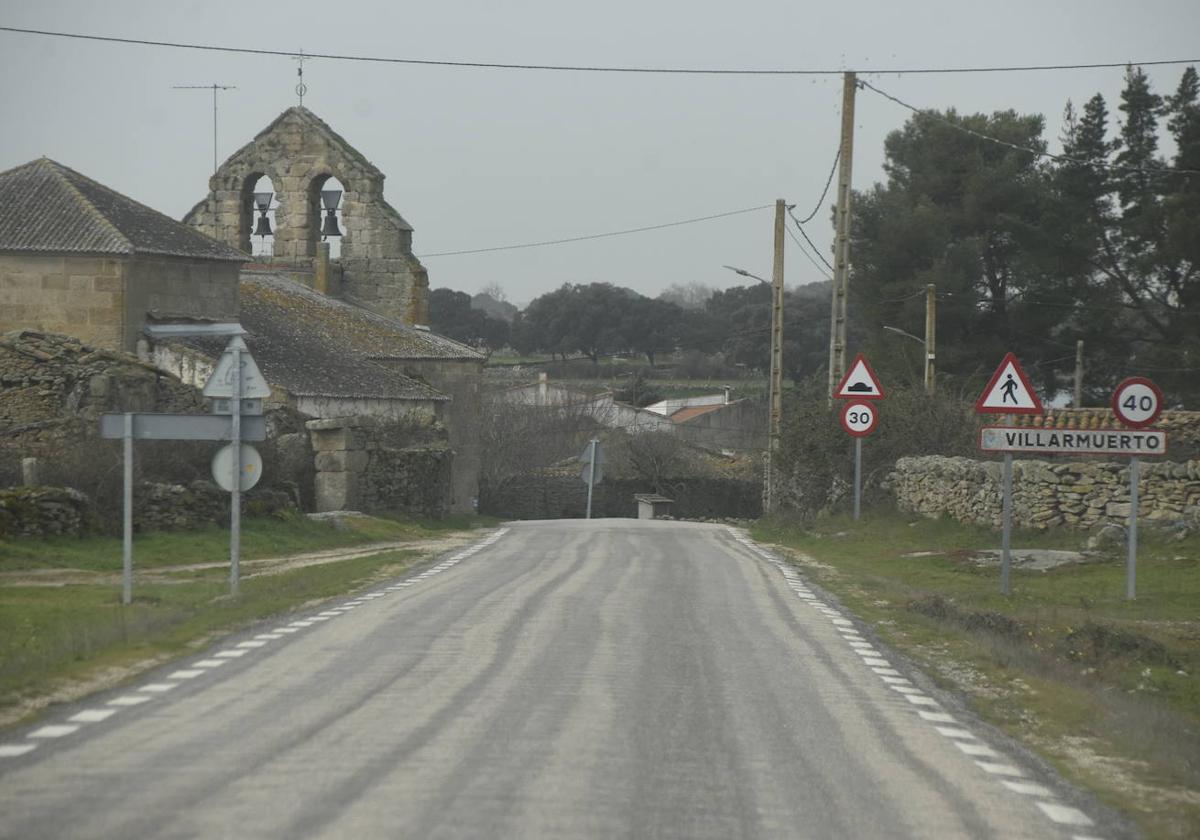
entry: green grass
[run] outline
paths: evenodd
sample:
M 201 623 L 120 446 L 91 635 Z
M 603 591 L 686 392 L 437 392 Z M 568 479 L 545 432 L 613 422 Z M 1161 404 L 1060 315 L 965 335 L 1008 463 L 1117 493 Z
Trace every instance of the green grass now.
M 487 524 L 493 520 L 478 517 L 456 516 L 440 520 L 397 520 L 369 517 L 348 517 L 343 530 L 334 529 L 328 522 L 312 521 L 299 515 L 283 518 L 246 518 L 242 523 L 241 556 L 246 560 L 395 540 L 415 539 L 451 530 L 462 530 Z M 120 537 L 57 537 L 41 539 L 0 539 L 0 572 L 39 569 L 65 568 L 89 571 L 119 571 L 122 565 L 123 543 Z M 135 570 L 227 560 L 229 556 L 229 530 L 212 526 L 194 531 L 135 534 L 133 548 Z
M 1185 794 L 1200 787 L 1200 553 L 1200 537 L 1177 541 L 1144 530 L 1139 552 L 1136 601 L 1125 600 L 1124 548 L 1119 546 L 1092 561 L 1041 572 L 1014 568 L 1011 597 L 999 593 L 999 569 L 971 561 L 974 550 L 999 547 L 999 535 L 989 530 L 871 510 L 856 524 L 847 517 L 824 519 L 805 527 L 784 520 L 764 521 L 753 530 L 756 539 L 790 546 L 815 560 L 804 571 L 873 625 L 881 637 L 919 662 L 944 684 L 964 691 L 973 707 L 988 719 L 1037 748 L 1072 779 L 1093 789 L 1103 800 L 1131 814 L 1151 837 L 1185 837 L 1200 820 L 1200 807 Z M 1062 531 L 1013 534 L 1013 548 L 1080 549 L 1083 535 Z M 964 665 L 974 682 L 963 684 Z M 1083 744 L 1093 759 L 1080 758 Z
M 227 567 L 170 571 L 165 567 L 228 560 L 228 531 L 215 530 L 148 534 L 135 540 L 135 571 L 151 567 L 163 570 L 151 580 L 135 580 L 133 604 L 121 606 L 119 585 L 73 584 L 58 586 L 28 586 L 29 577 L 11 576 L 0 587 L 0 716 L 13 721 L 25 701 L 45 696 L 74 681 L 86 681 L 108 668 L 129 669 L 137 663 L 183 655 L 205 642 L 253 622 L 348 592 L 397 574 L 426 556 L 413 551 L 392 551 L 266 575 L 242 577 L 238 597 L 230 596 Z M 392 540 L 417 540 L 491 524 L 482 517 L 459 517 L 436 522 L 403 522 L 372 518 L 347 518 L 345 530 L 299 518 L 284 520 L 246 519 L 243 535 L 243 558 L 278 556 Z M 8 541 L 0 544 L 0 572 L 59 568 L 114 572 L 121 568 L 121 541 L 107 538 Z

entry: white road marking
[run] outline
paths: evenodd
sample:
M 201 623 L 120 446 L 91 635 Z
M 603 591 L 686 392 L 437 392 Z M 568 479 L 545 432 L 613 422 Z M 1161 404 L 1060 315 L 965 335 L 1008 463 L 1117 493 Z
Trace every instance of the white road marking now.
M 88 709 L 80 712 L 72 716 L 69 720 L 81 723 L 91 723 L 103 721 L 116 713 L 117 709 Z
M 854 652 L 865 658 L 879 658 L 882 656 L 879 651 L 872 647 L 867 647 L 854 648 Z
M 835 618 L 831 621 L 836 625 L 845 626 L 853 626 L 853 622 L 849 620 L 842 618 Z
M 333 610 L 327 610 L 320 613 L 318 613 L 316 617 L 327 617 L 325 618 L 334 617 L 341 614 L 340 612 Z
M 949 738 L 975 740 L 975 735 L 967 730 L 955 727 L 939 726 L 935 726 L 936 731 Z
M 889 666 L 890 664 L 887 660 L 880 658 L 872 658 L 864 657 L 863 661 L 866 665 L 885 667 Z
M 204 669 L 185 669 L 175 671 L 167 676 L 168 679 L 192 679 L 204 673 Z
M 881 676 L 901 676 L 900 672 L 892 668 L 886 667 L 873 667 L 872 671 Z
M 1052 820 L 1056 823 L 1074 825 L 1092 825 L 1093 821 L 1079 809 L 1054 803 L 1038 802 L 1038 807 Z
M 248 650 L 226 649 L 215 654 L 215 657 L 225 659 L 238 658 L 250 652 Z
M 288 626 L 282 626 L 277 628 L 272 632 L 279 634 L 290 634 L 298 632 L 300 628 Z
M 302 628 L 306 628 L 312 625 L 312 621 L 303 620 L 299 621 L 295 621 L 287 626 L 299 629 Z
M 985 757 L 990 758 L 999 758 L 1000 754 L 987 745 L 973 742 L 955 741 L 955 746 L 968 755 Z
M 999 775 L 1017 777 L 1024 777 L 1025 773 L 1020 768 L 1007 764 L 992 762 L 976 761 L 977 765 L 987 772 L 995 775 Z
M 264 640 L 273 640 L 283 638 L 278 632 L 269 632 L 271 633 L 266 633 L 255 636 L 255 639 Z
M 881 679 L 885 682 L 892 685 L 911 685 L 911 681 L 906 678 L 895 676 L 881 675 Z
M 254 649 L 263 647 L 268 643 L 261 640 L 247 640 L 237 644 L 235 648 L 242 649 Z
M 1027 795 L 1036 796 L 1051 797 L 1055 795 L 1051 790 L 1044 786 L 1033 782 L 1002 780 L 1002 784 L 1006 787 L 1015 792 Z
M 36 748 L 37 744 L 5 744 L 0 746 L 0 758 L 15 757 L 28 753 Z
M 309 621 L 310 623 L 315 622 L 321 622 L 329 620 L 330 616 L 324 616 L 319 615 L 312 617 Z
M 150 702 L 151 698 L 144 695 L 124 695 L 108 701 L 107 705 L 125 707 L 139 705 L 146 702 Z
M 199 668 L 208 669 L 217 667 L 226 663 L 227 660 L 223 659 L 210 659 L 212 658 L 198 661 L 194 663 L 194 667 Z
M 920 710 L 917 712 L 923 719 L 934 722 L 949 723 L 955 723 L 956 721 L 954 717 L 944 712 L 936 712 Z
M 80 727 L 76 725 L 62 724 L 60 725 L 48 725 L 29 733 L 27 737 L 34 738 L 58 738 L 76 732 Z
M 933 699 L 923 695 L 904 694 L 906 700 L 915 705 L 938 706 L 939 704 Z
M 138 690 L 153 693 L 163 693 L 171 690 L 178 686 L 178 683 L 152 683 L 140 687 Z
M 889 688 L 902 694 L 909 695 L 917 695 L 924 693 L 919 689 L 910 685 L 890 685 Z

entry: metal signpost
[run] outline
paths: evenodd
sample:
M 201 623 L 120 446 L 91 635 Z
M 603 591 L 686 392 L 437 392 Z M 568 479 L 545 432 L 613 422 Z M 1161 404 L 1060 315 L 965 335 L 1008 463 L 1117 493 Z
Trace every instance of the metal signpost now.
M 1142 377 L 1132 377 L 1121 382 L 1113 392 L 1112 407 L 1115 415 L 1122 423 L 1135 429 L 1141 429 L 1155 422 L 1162 412 L 1164 399 L 1161 391 L 1155 383 Z M 1138 455 L 1134 454 L 1130 460 L 1130 510 L 1127 533 L 1126 599 L 1134 600 L 1136 596 L 1137 522 L 1140 504 L 1139 493 L 1140 463 Z M 1165 433 L 1157 432 L 1164 437 L 1161 452 L 1166 448 Z
M 1009 351 L 1004 358 L 976 403 L 976 413 L 1005 415 L 1006 428 L 1014 414 L 1043 414 L 1044 409 L 1015 355 Z M 1004 450 L 1002 486 L 1002 539 L 1001 562 L 1001 592 L 1005 595 L 1011 594 L 1011 533 L 1012 511 L 1012 450 Z
M 587 497 L 586 518 L 590 520 L 592 510 L 593 488 L 602 478 L 604 455 L 598 439 L 592 438 L 583 453 L 579 456 L 579 460 L 584 464 L 581 474 L 581 478 L 587 486 Z
M 266 438 L 265 418 L 260 413 L 243 415 L 242 396 L 254 397 L 258 402 L 252 407 L 261 412 L 261 398 L 269 395 L 269 388 L 238 334 L 242 329 L 237 325 L 221 324 L 207 330 L 197 326 L 190 331 L 181 326 L 151 328 L 172 336 L 201 335 L 234 335 L 204 390 L 206 396 L 231 397 L 227 405 L 231 412 L 206 415 L 189 415 L 142 413 L 104 414 L 101 418 L 101 437 L 108 439 L 124 439 L 123 533 L 123 561 L 122 604 L 130 604 L 132 599 L 132 573 L 133 443 L 134 439 L 153 440 L 198 440 L 231 441 L 234 447 L 231 457 L 231 476 L 243 475 L 241 441 L 260 441 Z M 247 486 L 243 481 L 230 481 L 233 495 L 231 517 L 231 590 L 236 595 L 240 547 L 240 491 L 252 487 L 257 477 Z M 257 460 L 256 472 L 261 475 L 261 459 Z M 219 399 L 213 409 L 219 412 L 222 407 Z
M 861 481 L 862 439 L 873 432 L 878 424 L 878 412 L 870 400 L 882 400 L 886 396 L 869 362 L 861 352 L 853 361 L 834 392 L 836 398 L 849 400 L 840 411 L 840 423 L 844 431 L 855 438 L 854 474 L 853 489 L 853 520 L 859 521 L 861 508 Z

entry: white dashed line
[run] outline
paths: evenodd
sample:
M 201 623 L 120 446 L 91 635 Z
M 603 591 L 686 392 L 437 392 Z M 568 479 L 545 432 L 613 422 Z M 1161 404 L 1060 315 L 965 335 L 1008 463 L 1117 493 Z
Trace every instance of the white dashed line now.
M 108 701 L 107 705 L 123 707 L 139 705 L 148 702 L 152 699 L 144 695 L 125 695 Z
M 227 659 L 238 658 L 247 654 L 249 650 L 228 649 L 219 652 L 214 655 L 216 658 Z
M 976 761 L 976 764 L 986 772 L 997 775 L 1016 777 L 1024 777 L 1025 773 L 1021 769 L 1011 765 L 993 762 Z
M 34 738 L 57 738 L 77 732 L 80 727 L 76 725 L 62 724 L 64 725 L 48 725 L 29 733 L 27 737 Z
M 17 757 L 23 755 L 36 749 L 37 744 L 6 744 L 0 746 L 0 758 Z
M 910 697 L 923 694 L 922 690 L 910 685 L 889 685 L 888 687 L 892 690 Z
M 967 730 L 955 727 L 939 726 L 935 726 L 934 729 L 944 736 L 949 738 L 974 740 L 975 736 Z
M 267 643 L 261 640 L 248 640 L 238 643 L 235 647 L 239 649 L 254 649 L 264 647 Z
M 303 620 L 292 622 L 289 626 L 298 629 L 310 627 L 313 623 L 311 621 Z
M 195 668 L 209 669 L 217 667 L 225 664 L 227 660 L 223 659 L 213 659 L 211 658 L 198 661 L 193 664 Z
M 179 683 L 152 683 L 140 687 L 138 690 L 141 691 L 153 693 L 164 693 L 177 687 Z
M 1092 820 L 1081 811 L 1075 808 L 1054 803 L 1044 802 L 1037 802 L 1038 807 L 1053 821 L 1060 824 L 1077 825 L 1093 825 Z
M 978 757 L 984 757 L 993 759 L 1001 757 L 1000 754 L 990 747 L 984 744 L 971 741 L 960 741 L 953 741 L 956 747 L 967 755 Z
M 915 705 L 936 706 L 940 705 L 934 700 L 926 696 L 922 695 L 905 694 L 904 696 L 906 700 Z
M 298 632 L 300 628 L 288 626 L 283 626 L 275 629 L 273 632 L 277 634 L 290 634 Z
M 923 719 L 933 722 L 946 723 L 956 723 L 956 719 L 951 715 L 944 712 L 936 712 L 923 710 L 919 710 L 918 713 Z
M 100 722 L 117 713 L 115 709 L 90 709 L 79 712 L 68 719 L 71 721 L 81 723 L 91 723 Z
M 1051 797 L 1055 794 L 1045 786 L 1033 782 L 1002 780 L 1002 784 L 1009 789 L 1015 792 L 1032 796 Z
M 266 633 L 255 636 L 255 639 L 262 640 L 275 640 L 283 637 L 277 632 L 269 632 L 271 633 Z
M 167 679 L 193 679 L 205 672 L 201 669 L 182 669 L 167 675 Z

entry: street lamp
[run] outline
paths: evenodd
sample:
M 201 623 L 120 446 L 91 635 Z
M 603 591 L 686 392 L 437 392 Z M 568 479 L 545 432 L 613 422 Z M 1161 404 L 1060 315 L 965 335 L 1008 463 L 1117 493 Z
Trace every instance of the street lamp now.
M 770 285 L 769 281 L 762 278 L 743 269 L 728 265 L 723 265 L 723 267 L 741 276 L 749 277 L 765 284 Z

